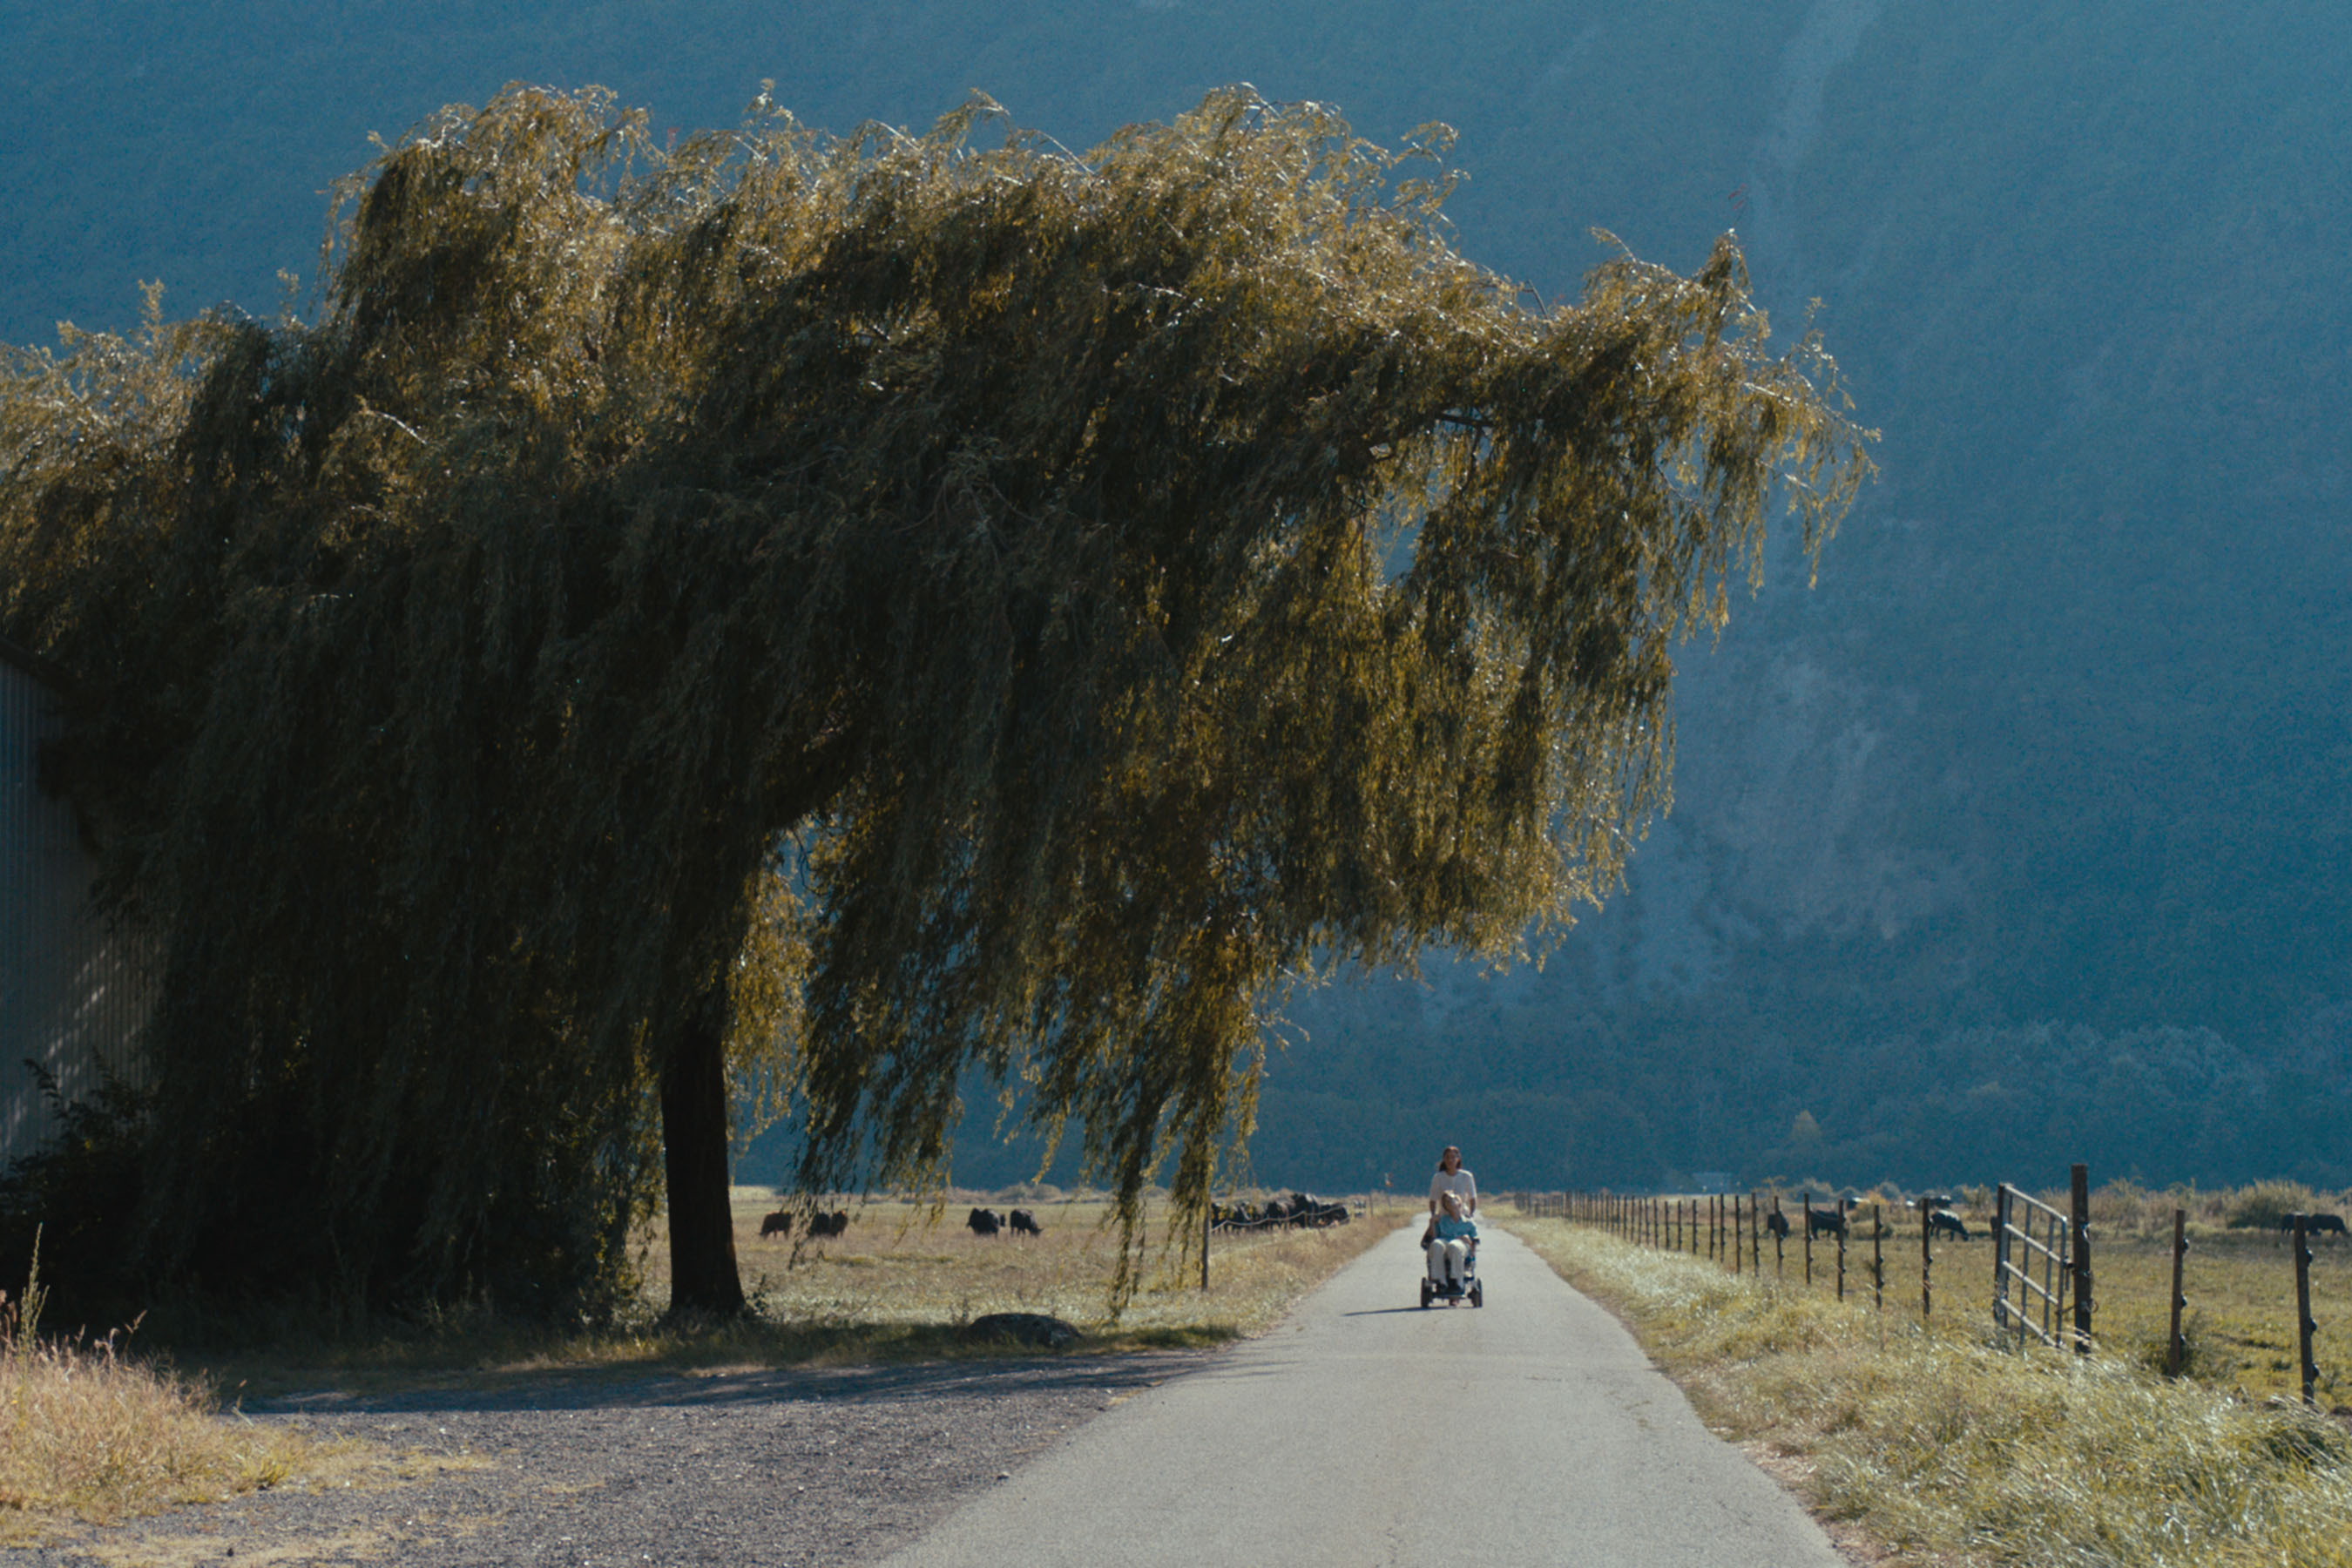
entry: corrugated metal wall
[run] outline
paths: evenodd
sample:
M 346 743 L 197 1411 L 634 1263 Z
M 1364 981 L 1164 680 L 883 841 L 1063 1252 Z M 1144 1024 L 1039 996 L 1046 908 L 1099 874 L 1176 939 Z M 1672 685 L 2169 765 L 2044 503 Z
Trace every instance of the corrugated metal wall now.
M 58 1076 L 69 1100 L 97 1088 L 100 1062 L 135 1083 L 143 1076 L 134 1050 L 135 1035 L 155 1004 L 155 970 L 143 943 L 107 931 L 88 907 L 91 867 L 68 806 L 42 794 L 37 784 L 37 747 L 55 727 L 52 693 L 41 679 L 0 651 L 0 1163 L 29 1152 L 50 1131 L 53 1117 L 24 1060 L 31 1057 Z

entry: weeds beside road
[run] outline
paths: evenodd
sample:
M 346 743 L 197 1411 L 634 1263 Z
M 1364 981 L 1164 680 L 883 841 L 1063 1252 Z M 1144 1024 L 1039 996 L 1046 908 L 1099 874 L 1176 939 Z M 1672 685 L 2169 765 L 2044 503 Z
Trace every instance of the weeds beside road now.
M 1642 1248 L 1565 1221 L 1510 1218 L 1509 1227 L 1573 1284 L 1615 1310 L 1714 1427 L 1759 1449 L 1828 1519 L 1848 1521 L 1910 1563 L 2124 1564 L 2142 1568 L 2352 1568 L 2352 1433 L 2331 1418 L 2160 1378 L 2116 1359 L 1993 1350 L 1970 1319 L 1923 1329 L 1915 1319 L 1752 1276 L 1734 1277 L 1702 1259 Z
M 164 1368 L 127 1358 L 119 1333 L 93 1342 L 41 1338 L 38 1273 L 23 1301 L 0 1298 L 0 1546 L 38 1540 L 48 1523 L 68 1517 L 100 1524 L 178 1503 L 210 1501 L 271 1487 L 341 1485 L 383 1474 L 387 1461 L 361 1444 L 319 1440 L 297 1427 L 221 1416 L 211 1393 Z

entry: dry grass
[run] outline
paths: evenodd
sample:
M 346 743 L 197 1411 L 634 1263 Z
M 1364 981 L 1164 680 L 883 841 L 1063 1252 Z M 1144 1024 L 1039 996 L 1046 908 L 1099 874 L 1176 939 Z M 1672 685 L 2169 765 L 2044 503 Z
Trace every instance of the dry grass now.
M 760 1215 L 773 1205 L 738 1203 L 739 1252 L 745 1278 L 768 1317 L 788 1323 L 853 1321 L 878 1326 L 955 1325 L 994 1310 L 1049 1313 L 1084 1328 L 1097 1343 L 1201 1342 L 1250 1335 L 1270 1327 L 1301 1296 L 1404 1219 L 1404 1207 L 1324 1230 L 1290 1230 L 1216 1236 L 1212 1246 L 1210 1290 L 1199 1289 L 1196 1260 L 1181 1268 L 1171 1254 L 1115 1322 L 1108 1316 L 1105 1284 L 1117 1255 L 1117 1234 L 1105 1228 L 1106 1205 L 1084 1199 L 1024 1203 L 1045 1229 L 1043 1237 L 976 1237 L 963 1224 L 970 1203 L 932 1216 L 928 1207 L 896 1202 L 875 1203 L 857 1211 L 848 1236 L 803 1247 L 796 1262 L 786 1245 L 757 1239 Z
M 68 1521 L 101 1524 L 184 1503 L 207 1501 L 273 1487 L 344 1485 L 380 1474 L 387 1468 L 373 1451 L 351 1442 L 322 1442 L 294 1427 L 222 1415 L 211 1393 L 167 1370 L 126 1356 L 121 1333 L 79 1343 L 39 1336 L 40 1293 L 37 1276 L 23 1302 L 0 1298 L 0 1544 L 25 1544 L 46 1539 Z
M 2333 1194 L 2280 1181 L 2212 1191 L 2184 1187 L 2157 1191 L 2117 1181 L 2092 1192 L 2095 1331 L 2103 1346 L 2151 1370 L 2162 1370 L 2168 1343 L 2172 1218 L 2176 1206 L 2185 1211 L 2189 1245 L 2183 1282 L 2186 1375 L 2256 1398 L 2301 1394 L 2292 1247 L 2275 1227 L 2279 1215 L 2292 1211 L 2352 1214 L 2352 1194 Z M 2330 1408 L 2352 1405 L 2352 1242 L 2315 1238 L 2311 1279 L 2319 1399 Z M 1978 1239 L 1937 1238 L 1934 1279 L 1939 1313 L 1981 1320 L 1990 1310 L 1992 1250 L 1983 1237 L 1993 1207 L 1990 1190 L 1974 1187 L 1956 1194 L 1955 1208 Z M 1916 1312 L 1919 1288 L 1918 1219 L 1900 1194 L 1868 1191 L 1848 1255 L 1848 1293 L 1866 1297 L 1869 1290 L 1868 1205 L 1878 1204 L 1891 1232 L 1885 1243 L 1888 1307 Z M 1833 1247 L 1824 1237 L 1815 1244 L 1816 1289 L 1832 1288 Z M 1801 1279 L 1801 1233 L 1788 1243 L 1787 1279 Z M 2036 1194 L 2063 1213 L 2069 1200 L 2063 1191 Z M 1798 1195 L 1782 1193 L 1783 1210 L 1796 1213 Z M 1769 1239 L 1764 1247 L 1767 1271 L 1773 1262 Z
M 2123 1359 L 2001 1352 L 1960 1325 L 1925 1330 L 1906 1313 L 1875 1314 L 1864 1300 L 1841 1305 L 1822 1290 L 1729 1275 L 1702 1260 L 1639 1248 L 1563 1221 L 1520 1219 L 1508 1225 L 1575 1284 L 1616 1310 L 1713 1424 L 1772 1457 L 1826 1516 L 1851 1521 L 1895 1552 L 1894 1562 L 2165 1568 L 2346 1568 L 2352 1563 L 2352 1437 L 2340 1423 L 2287 1405 L 2255 1402 L 2190 1383 L 2170 1384 Z
M 474 1385 L 558 1373 L 756 1367 L 1035 1353 L 1002 1342 L 968 1342 L 959 1331 L 989 1312 L 1021 1311 L 1056 1315 L 1083 1331 L 1082 1351 L 1202 1347 L 1264 1331 L 1297 1300 L 1407 1216 L 1402 1205 L 1330 1229 L 1217 1237 L 1212 1253 L 1212 1289 L 1198 1289 L 1197 1270 L 1155 1269 L 1121 1315 L 1110 1317 L 1106 1286 L 1118 1247 L 1099 1200 L 1023 1199 L 1045 1228 L 1044 1238 L 974 1237 L 963 1224 L 970 1205 L 1010 1206 L 992 1197 L 962 1197 L 935 1216 L 929 1206 L 902 1201 L 843 1202 L 853 1216 L 845 1237 L 799 1245 L 759 1238 L 761 1217 L 779 1205 L 758 1188 L 737 1188 L 734 1207 L 740 1268 L 755 1312 L 743 1322 L 686 1328 L 663 1321 L 668 1295 L 665 1238 L 657 1226 L 643 1237 L 646 1280 L 639 1306 L 612 1324 L 555 1331 L 462 1314 L 369 1334 L 285 1332 L 265 1352 L 236 1352 L 211 1362 L 215 1379 L 261 1394 L 330 1382 L 356 1390 L 449 1380 Z

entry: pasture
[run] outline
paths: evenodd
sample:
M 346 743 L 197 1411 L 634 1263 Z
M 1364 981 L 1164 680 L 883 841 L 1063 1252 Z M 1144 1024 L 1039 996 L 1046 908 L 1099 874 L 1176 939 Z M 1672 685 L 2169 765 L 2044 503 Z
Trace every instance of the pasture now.
M 2234 1189 L 2151 1189 L 2115 1181 L 2091 1194 L 2094 1333 L 2105 1352 L 2151 1371 L 2163 1370 L 2168 1345 L 2173 1210 L 2184 1209 L 2189 1246 L 2183 1277 L 2184 1376 L 2249 1398 L 2299 1397 L 2294 1263 L 2290 1241 L 2277 1229 L 2277 1215 L 2289 1211 L 2352 1214 L 2352 1194 L 2317 1192 L 2289 1183 L 2267 1183 Z M 1954 1191 L 1954 1210 L 1974 1239 L 1938 1235 L 1934 1243 L 1934 1311 L 1938 1324 L 1989 1330 L 1992 1294 L 1991 1191 L 1971 1186 Z M 1918 1315 L 1921 1282 L 1918 1215 L 1903 1194 L 1885 1188 L 1860 1191 L 1846 1258 L 1848 1300 L 1871 1301 L 1872 1205 L 1883 1215 L 1886 1311 L 1892 1316 Z M 2326 1235 L 2313 1238 L 2311 1280 L 2318 1400 L 2326 1408 L 2352 1407 L 2352 1240 Z M 1802 1289 L 1803 1226 L 1800 1218 L 1776 1273 L 1771 1237 L 1761 1237 L 1763 1277 Z M 1814 1290 L 1834 1290 L 1834 1240 L 1824 1235 L 1814 1239 Z M 1706 1199 L 1666 1197 L 1659 1203 L 1696 1205 L 1697 1234 L 1680 1230 L 1681 1250 L 1706 1252 Z M 1776 1191 L 1786 1214 L 1799 1215 L 1801 1188 L 1762 1189 L 1768 1206 Z M 1811 1199 L 1824 1208 L 1838 1189 L 1814 1184 Z M 2069 1200 L 2063 1189 L 2036 1195 L 2062 1210 Z
M 2315 1194 L 2273 1184 L 2233 1190 L 2151 1192 L 2121 1183 L 2094 1191 L 2092 1206 L 2096 1334 L 2110 1352 L 2150 1368 L 2162 1368 L 2168 1334 L 2172 1210 L 2187 1210 L 2189 1247 L 2184 1266 L 2184 1376 L 2256 1397 L 2299 1397 L 2292 1243 L 2274 1227 L 2273 1212 L 2287 1208 L 2352 1215 L 2352 1194 Z M 2311 1281 L 2318 1401 L 2326 1408 L 2352 1407 L 2352 1244 L 2337 1236 L 2312 1241 Z
M 762 1321 L 781 1326 L 846 1328 L 851 1342 L 914 1348 L 991 1312 L 1033 1312 L 1062 1318 L 1106 1347 L 1207 1343 L 1262 1331 L 1299 1297 L 1404 1218 L 1405 1205 L 1359 1211 L 1352 1223 L 1333 1227 L 1217 1235 L 1213 1244 L 1211 1289 L 1199 1289 L 1196 1262 L 1169 1248 L 1164 1205 L 1148 1206 L 1149 1237 L 1142 1286 L 1115 1322 L 1108 1315 L 1105 1286 L 1117 1261 L 1118 1235 L 1105 1226 L 1108 1205 L 1093 1195 L 998 1198 L 983 1193 L 961 1194 L 940 1208 L 899 1198 L 843 1205 L 852 1220 L 845 1236 L 809 1242 L 796 1215 L 791 1242 L 760 1237 L 761 1217 L 780 1205 L 760 1189 L 739 1188 L 734 1202 L 739 1266 Z M 1021 1207 L 1042 1226 L 1043 1236 L 974 1236 L 965 1225 L 971 1207 L 987 1207 L 1001 1216 Z M 667 1300 L 666 1255 L 653 1235 L 645 1293 L 650 1301 Z
M 1411 1205 L 1375 1199 L 1349 1226 L 1216 1237 L 1209 1291 L 1198 1289 L 1197 1252 L 1183 1260 L 1168 1247 L 1166 1205 L 1148 1203 L 1149 1241 L 1139 1287 L 1121 1314 L 1111 1316 L 1107 1287 L 1118 1258 L 1118 1232 L 1103 1226 L 1108 1205 L 1097 1195 L 1005 1197 L 960 1193 L 942 1208 L 900 1197 L 827 1199 L 822 1207 L 849 1215 L 845 1235 L 809 1241 L 795 1212 L 789 1239 L 761 1238 L 762 1217 L 782 1206 L 764 1187 L 736 1187 L 731 1201 L 739 1268 L 753 1310 L 747 1319 L 714 1326 L 665 1322 L 669 1301 L 667 1238 L 657 1216 L 633 1239 L 640 1286 L 625 1308 L 605 1322 L 551 1327 L 515 1321 L 488 1311 L 453 1311 L 414 1321 L 357 1325 L 293 1317 L 245 1326 L 233 1339 L 182 1354 L 217 1386 L 265 1395 L 330 1385 L 364 1392 L 455 1379 L 482 1384 L 603 1372 L 766 1367 L 1037 1352 L 1023 1345 L 971 1339 L 964 1327 L 992 1312 L 1054 1315 L 1081 1331 L 1077 1352 L 1202 1347 L 1265 1331 L 1297 1300 L 1408 1215 Z M 964 1226 L 970 1207 L 1028 1209 L 1044 1227 L 1043 1237 L 975 1237 Z

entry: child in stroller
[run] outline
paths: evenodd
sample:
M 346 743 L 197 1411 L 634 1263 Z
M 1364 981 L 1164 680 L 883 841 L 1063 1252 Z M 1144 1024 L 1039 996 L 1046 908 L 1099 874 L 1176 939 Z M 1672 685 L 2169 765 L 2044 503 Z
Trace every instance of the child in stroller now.
M 1458 1194 L 1449 1191 L 1441 1195 L 1442 1207 L 1423 1236 L 1428 1267 L 1421 1291 L 1421 1305 L 1425 1309 L 1436 1299 L 1451 1303 L 1466 1299 L 1475 1309 L 1483 1306 L 1483 1289 L 1475 1277 L 1476 1228 Z

